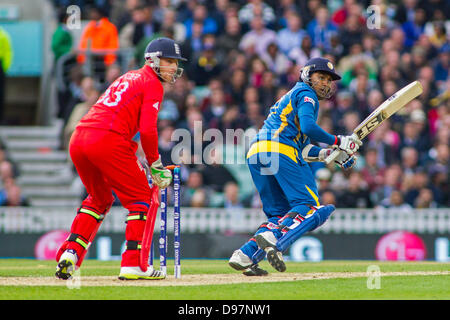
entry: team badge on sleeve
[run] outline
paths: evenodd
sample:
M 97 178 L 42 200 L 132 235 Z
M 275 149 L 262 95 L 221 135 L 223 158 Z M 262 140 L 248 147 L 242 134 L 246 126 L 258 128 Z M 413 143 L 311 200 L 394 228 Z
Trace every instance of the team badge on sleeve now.
M 304 98 L 304 102 L 309 102 L 315 106 L 315 102 L 313 98 L 305 96 Z

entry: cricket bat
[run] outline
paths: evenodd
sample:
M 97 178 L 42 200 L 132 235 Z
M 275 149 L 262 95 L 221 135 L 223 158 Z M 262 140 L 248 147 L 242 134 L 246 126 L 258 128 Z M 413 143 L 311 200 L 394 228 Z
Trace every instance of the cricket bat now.
M 152 186 L 151 204 L 149 209 L 147 213 L 147 220 L 145 224 L 141 246 L 139 265 L 142 271 L 146 272 L 149 265 L 149 258 L 151 247 L 152 238 L 156 219 L 157 211 L 159 207 L 159 188 L 155 185 Z
M 418 81 L 414 81 L 401 89 L 395 93 L 374 110 L 367 118 L 354 129 L 352 136 L 356 137 L 361 140 L 376 129 L 383 121 L 389 118 L 403 107 L 422 93 L 423 91 L 422 85 Z M 325 160 L 326 164 L 330 163 L 336 158 L 340 151 L 339 149 L 335 149 Z

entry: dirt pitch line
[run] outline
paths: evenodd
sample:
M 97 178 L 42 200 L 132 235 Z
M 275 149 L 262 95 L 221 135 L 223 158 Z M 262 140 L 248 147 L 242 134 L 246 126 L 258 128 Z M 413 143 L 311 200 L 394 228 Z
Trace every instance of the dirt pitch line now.
M 120 281 L 117 277 L 109 276 L 75 276 L 73 280 L 65 281 L 57 279 L 53 277 L 0 277 L 0 286 L 81 286 L 137 286 L 141 287 L 146 286 L 186 286 L 211 285 L 232 284 L 274 282 L 315 280 L 345 278 L 355 278 L 368 276 L 367 272 L 331 272 L 327 273 L 274 273 L 264 277 L 247 277 L 240 274 L 214 274 L 192 275 L 182 275 L 182 279 L 175 279 L 172 275 L 163 280 L 156 280 Z M 416 272 L 382 272 L 378 274 L 382 277 L 387 276 L 420 276 L 443 275 L 450 275 L 450 271 L 418 271 Z

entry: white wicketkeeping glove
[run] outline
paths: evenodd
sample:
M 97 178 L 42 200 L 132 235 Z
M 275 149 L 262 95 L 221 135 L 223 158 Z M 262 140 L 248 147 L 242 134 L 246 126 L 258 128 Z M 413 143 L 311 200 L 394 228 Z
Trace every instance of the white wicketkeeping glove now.
M 164 189 L 168 187 L 171 183 L 172 179 L 172 174 L 170 170 L 164 168 L 164 167 L 161 161 L 161 157 L 159 156 L 158 160 L 152 163 L 151 167 L 150 168 L 150 172 L 152 180 L 153 183 L 157 185 L 160 189 Z
M 351 155 L 355 153 L 359 148 L 362 144 L 362 143 L 358 138 L 353 135 L 347 136 L 338 135 L 339 140 L 337 145 L 339 149 L 345 151 L 347 154 Z

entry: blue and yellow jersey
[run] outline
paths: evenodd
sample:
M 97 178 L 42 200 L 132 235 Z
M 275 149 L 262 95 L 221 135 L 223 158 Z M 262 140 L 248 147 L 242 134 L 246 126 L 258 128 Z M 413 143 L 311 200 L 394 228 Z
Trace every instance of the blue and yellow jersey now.
M 319 102 L 315 91 L 309 86 L 302 82 L 297 82 L 295 86 L 278 100 L 271 108 L 263 126 L 258 133 L 254 141 L 259 143 L 254 143 L 250 149 L 247 157 L 259 152 L 279 152 L 287 155 L 295 161 L 303 148 L 310 143 L 310 138 L 318 142 L 323 142 L 331 145 L 335 143 L 335 136 L 326 132 L 316 124 L 319 111 Z

